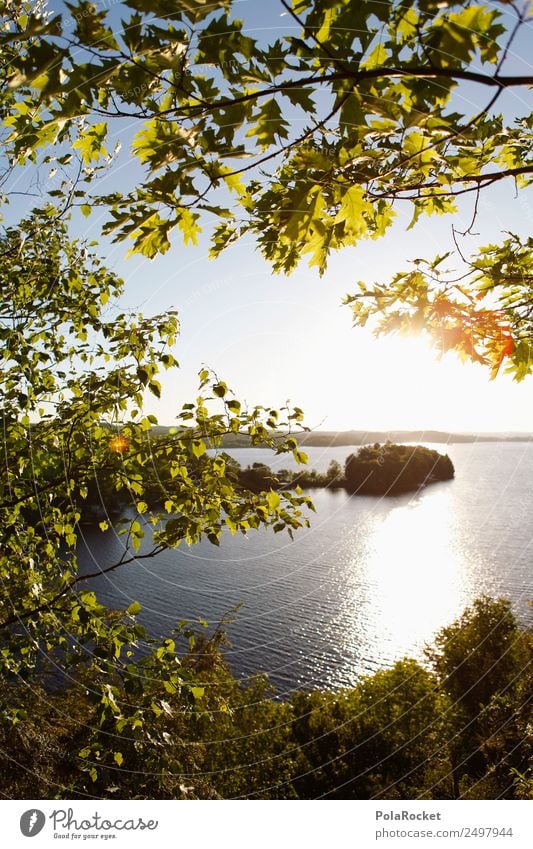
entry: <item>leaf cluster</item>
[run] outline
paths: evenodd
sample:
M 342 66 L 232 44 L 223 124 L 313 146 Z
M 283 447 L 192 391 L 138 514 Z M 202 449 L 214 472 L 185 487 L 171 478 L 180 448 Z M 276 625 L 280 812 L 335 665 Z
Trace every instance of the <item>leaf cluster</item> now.
M 155 642 L 136 619 L 142 608 L 134 601 L 126 611 L 107 610 L 91 588 L 91 580 L 116 569 L 128 569 L 168 548 L 195 544 L 205 537 L 217 546 L 224 531 L 235 533 L 271 525 L 291 531 L 305 524 L 309 498 L 289 492 L 252 492 L 236 479 L 216 448 L 225 434 L 246 434 L 253 444 L 271 447 L 273 451 L 298 453 L 289 432 L 303 418 L 300 409 L 245 408 L 221 380 L 204 368 L 199 375 L 200 395 L 177 412 L 177 426 L 164 438 L 150 438 L 156 417 L 142 413 L 146 394 L 161 395 L 160 371 L 179 368 L 173 352 L 179 327 L 175 311 L 149 317 L 121 312 L 117 302 L 124 284 L 105 268 L 87 244 L 69 238 L 65 219 L 50 207 L 5 230 L 0 237 L 0 339 L 2 343 L 0 395 L 4 461 L 0 474 L 0 673 L 10 685 L 10 702 L 5 719 L 15 725 L 27 720 L 26 687 L 57 688 L 58 676 L 86 686 L 94 732 L 77 755 L 90 781 L 97 783 L 101 768 L 120 767 L 127 752 L 107 746 L 115 734 L 127 738 L 129 749 L 161 772 L 168 695 L 178 693 L 191 710 L 200 709 L 204 692 L 192 665 L 183 666 L 175 640 L 184 635 L 195 642 L 191 628 L 177 625 L 177 636 Z M 114 522 L 120 543 L 116 559 L 90 573 L 80 571 L 77 554 L 83 526 L 96 500 L 105 511 L 100 526 L 103 532 Z M 150 544 L 144 540 L 147 527 L 151 527 Z M 155 492 L 156 509 L 148 508 Z
M 517 37 L 531 25 L 529 3 L 431 2 L 424 0 L 349 3 L 345 0 L 302 0 L 291 5 L 281 0 L 287 24 L 269 41 L 250 33 L 229 0 L 214 7 L 194 1 L 172 5 L 163 0 L 123 0 L 119 28 L 114 8 L 97 8 L 84 0 L 68 3 L 64 12 L 52 17 L 19 1 L 10 3 L 0 39 L 6 75 L 2 95 L 6 149 L 4 180 L 8 199 L 13 175 L 21 165 L 32 163 L 39 173 L 57 170 L 57 182 L 43 193 L 89 215 L 96 205 L 107 211 L 103 233 L 132 242 L 132 250 L 153 258 L 169 249 L 176 232 L 186 244 L 196 244 L 208 221 L 212 258 L 248 233 L 276 271 L 290 273 L 304 257 L 323 274 L 332 251 L 386 235 L 402 208 L 411 209 L 411 227 L 423 216 L 454 214 L 458 196 L 472 196 L 476 220 L 480 193 L 501 180 L 512 180 L 520 191 L 532 183 L 532 117 L 502 100 L 506 91 L 531 86 L 531 76 L 505 73 Z M 428 296 L 450 319 L 440 331 L 440 345 L 489 366 L 494 376 L 505 358 L 517 380 L 529 372 L 529 323 L 506 287 L 495 301 L 502 320 L 483 303 L 477 310 L 443 296 L 439 286 L 429 285 Z M 104 194 L 97 179 L 119 152 L 111 149 L 110 138 L 123 131 L 129 156 L 138 163 L 135 185 Z M 406 319 L 390 312 L 385 298 L 382 330 L 394 329 Z M 411 290 L 394 282 L 387 287 L 409 311 Z M 434 332 L 434 321 L 422 302 L 413 322 Z M 472 299 L 478 294 L 477 280 L 464 278 L 462 288 Z M 530 264 L 531 246 L 523 242 L 519 256 Z M 509 256 L 514 247 L 505 242 L 494 249 Z M 530 289 L 522 289 L 529 310 Z M 484 256 L 498 268 L 498 257 Z

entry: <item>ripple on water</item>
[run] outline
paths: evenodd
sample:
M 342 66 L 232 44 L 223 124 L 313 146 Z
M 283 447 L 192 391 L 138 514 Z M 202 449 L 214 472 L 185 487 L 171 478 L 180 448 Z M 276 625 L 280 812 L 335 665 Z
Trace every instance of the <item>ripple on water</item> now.
M 96 580 L 101 599 L 111 606 L 126 606 L 136 598 L 144 607 L 140 618 L 153 634 L 165 635 L 179 619 L 205 618 L 214 624 L 230 609 L 242 604 L 228 630 L 232 642 L 226 654 L 233 671 L 244 677 L 266 671 L 282 693 L 297 687 L 331 687 L 351 685 L 360 676 L 388 666 L 406 654 L 420 656 L 425 643 L 479 594 L 508 595 L 522 621 L 533 621 L 527 602 L 533 595 L 530 564 L 533 535 L 529 527 L 533 501 L 533 444 L 484 443 L 446 446 L 456 468 L 456 480 L 434 485 L 415 495 L 379 499 L 318 490 L 312 493 L 318 514 L 311 515 L 312 527 L 298 532 L 293 543 L 282 534 L 259 531 L 246 538 L 225 536 L 219 549 L 204 541 L 195 548 L 164 552 L 153 560 L 139 561 Z M 122 551 L 123 541 L 112 528 L 106 532 L 84 527 L 79 551 L 81 568 L 90 571 L 110 564 Z M 350 448 L 309 448 L 310 466 L 324 470 L 332 459 L 343 461 Z M 267 452 L 245 449 L 233 452 L 242 464 L 271 459 Z

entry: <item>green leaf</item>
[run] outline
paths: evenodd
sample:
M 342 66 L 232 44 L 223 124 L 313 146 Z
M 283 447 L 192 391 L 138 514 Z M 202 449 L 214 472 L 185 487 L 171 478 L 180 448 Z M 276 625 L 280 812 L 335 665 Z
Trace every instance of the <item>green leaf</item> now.
M 361 67 L 365 69 L 373 69 L 386 64 L 390 54 L 386 47 L 380 41 L 374 48 L 368 57 L 361 63 Z
M 358 237 L 365 233 L 368 227 L 365 215 L 371 207 L 365 199 L 365 189 L 361 186 L 355 185 L 350 187 L 344 192 L 338 213 L 335 219 L 336 222 L 344 222 L 346 232 L 351 236 Z
M 249 129 L 246 135 L 256 137 L 261 148 L 265 149 L 275 143 L 276 138 L 285 139 L 288 137 L 288 124 L 282 116 L 281 108 L 274 97 L 261 104 L 257 117 L 256 124 Z
M 190 691 L 193 696 L 196 700 L 203 698 L 205 692 L 205 688 L 204 687 L 200 687 L 194 686 L 196 687 L 191 687 Z
M 161 396 L 161 384 L 156 380 L 151 380 L 148 384 L 148 388 L 150 392 L 158 398 L 162 397 Z
M 107 151 L 103 143 L 107 135 L 107 123 L 103 122 L 93 125 L 76 139 L 72 145 L 73 149 L 79 150 L 84 164 L 90 164 L 93 160 L 97 161 L 101 158 L 107 155 Z
M 205 443 L 201 440 L 193 440 L 191 444 L 191 449 L 193 454 L 196 458 L 200 458 L 206 451 Z
M 266 496 L 266 500 L 269 508 L 272 512 L 277 511 L 280 506 L 281 500 L 279 494 L 271 490 Z
M 303 88 L 286 88 L 283 93 L 290 101 L 294 105 L 300 106 L 305 111 L 307 115 L 314 114 L 316 110 L 316 106 L 309 89 Z
M 227 386 L 225 383 L 221 382 L 216 384 L 213 387 L 213 391 L 216 396 L 222 398 L 224 397 L 227 391 Z
M 180 209 L 177 220 L 178 226 L 183 235 L 183 239 L 185 246 L 189 243 L 196 245 L 198 244 L 198 236 L 201 232 L 201 228 L 198 222 L 200 216 L 196 213 L 194 213 L 187 209 Z

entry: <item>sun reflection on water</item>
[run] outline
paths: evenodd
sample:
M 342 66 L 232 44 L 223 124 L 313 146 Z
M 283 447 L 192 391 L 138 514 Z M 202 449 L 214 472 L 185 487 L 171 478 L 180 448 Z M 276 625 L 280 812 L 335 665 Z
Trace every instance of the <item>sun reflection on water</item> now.
M 372 527 L 371 538 L 367 540 L 367 556 L 364 563 L 364 575 L 351 587 L 353 615 L 353 623 L 358 632 L 355 640 L 360 641 L 360 622 L 361 582 L 367 587 L 366 593 L 372 598 L 372 611 L 367 623 L 367 639 L 375 645 L 390 646 L 390 655 L 398 656 L 398 649 L 409 651 L 415 643 L 421 647 L 444 622 L 450 621 L 465 600 L 464 562 L 457 543 L 449 490 L 444 487 L 426 491 L 384 511 Z M 361 571 L 361 560 L 354 558 L 352 568 Z

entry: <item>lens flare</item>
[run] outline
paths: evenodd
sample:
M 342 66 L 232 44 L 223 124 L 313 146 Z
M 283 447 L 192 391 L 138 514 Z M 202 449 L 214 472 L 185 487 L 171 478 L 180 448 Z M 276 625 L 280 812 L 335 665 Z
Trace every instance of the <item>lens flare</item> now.
M 121 435 L 117 435 L 109 441 L 109 451 L 122 454 L 128 450 L 129 445 L 129 441 L 125 437 Z

